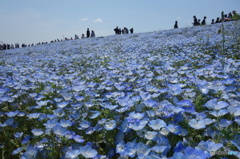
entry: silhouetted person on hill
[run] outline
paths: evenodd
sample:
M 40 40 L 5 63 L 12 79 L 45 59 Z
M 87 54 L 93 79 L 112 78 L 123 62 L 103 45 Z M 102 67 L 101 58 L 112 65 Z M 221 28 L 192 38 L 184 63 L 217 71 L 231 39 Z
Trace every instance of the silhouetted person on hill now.
M 84 33 L 83 35 L 82 33 L 81 39 L 84 39 L 85 37 Z
M 178 28 L 178 21 L 175 21 L 174 29 Z
M 193 16 L 194 20 L 193 25 L 196 26 L 198 25 L 198 21 L 196 17 L 197 16 Z
M 204 18 L 201 23 L 201 25 L 206 25 L 206 16 L 204 16 Z
M 215 24 L 214 20 L 213 18 L 211 24 Z
M 132 27 L 130 30 L 131 35 L 132 34 L 134 30 L 133 29 Z
M 218 16 L 215 22 L 216 23 L 220 23 L 221 22 L 219 17 Z
M 95 33 L 92 29 L 91 33 L 91 37 L 95 37 Z
M 88 39 L 90 36 L 90 31 L 88 27 L 86 33 Z
M 114 29 L 115 33 L 115 34 L 119 34 L 119 31 L 118 26 Z

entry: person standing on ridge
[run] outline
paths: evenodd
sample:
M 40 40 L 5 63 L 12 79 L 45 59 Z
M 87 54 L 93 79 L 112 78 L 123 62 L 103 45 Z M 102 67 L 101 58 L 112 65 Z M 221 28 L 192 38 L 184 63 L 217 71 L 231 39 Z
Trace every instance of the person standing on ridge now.
M 178 28 L 178 21 L 175 21 L 174 29 Z
M 92 29 L 91 33 L 91 37 L 95 37 L 95 33 Z
M 201 23 L 201 25 L 206 25 L 206 16 L 204 16 L 204 18 Z
M 87 29 L 87 32 L 86 33 L 88 39 L 90 36 L 90 31 L 88 27 Z

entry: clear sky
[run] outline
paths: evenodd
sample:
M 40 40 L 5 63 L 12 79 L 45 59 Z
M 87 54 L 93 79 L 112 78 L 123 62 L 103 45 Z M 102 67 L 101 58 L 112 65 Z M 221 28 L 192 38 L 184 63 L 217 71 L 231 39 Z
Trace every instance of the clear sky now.
M 176 20 L 178 21 L 179 28 L 192 26 L 193 19 L 193 15 L 202 20 L 204 16 L 207 16 L 207 23 L 210 24 L 211 20 L 221 16 L 221 11 L 228 13 L 235 10 L 239 13 L 240 11 L 240 0 L 117 0 L 36 0 L 0 0 L 0 41 L 11 44 L 17 43 L 21 44 L 24 43 L 28 44 L 42 42 L 48 42 L 52 40 L 58 39 L 74 37 L 75 34 L 81 36 L 82 33 L 86 34 L 86 29 L 94 30 L 97 36 L 105 36 L 114 34 L 113 30 L 117 25 L 120 28 L 126 27 L 129 29 L 133 27 L 135 32 L 147 32 L 172 29 Z

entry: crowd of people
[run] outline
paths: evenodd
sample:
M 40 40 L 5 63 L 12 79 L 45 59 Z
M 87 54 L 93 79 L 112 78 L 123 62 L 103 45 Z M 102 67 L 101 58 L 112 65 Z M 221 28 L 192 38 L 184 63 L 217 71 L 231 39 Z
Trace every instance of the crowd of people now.
M 215 19 L 217 20 L 213 19 L 212 18 L 211 24 L 219 23 L 224 22 L 238 20 L 240 20 L 240 16 L 234 9 L 234 11 L 227 13 L 229 14 L 224 14 L 224 13 L 222 10 L 221 17 L 222 18 L 218 17 Z M 193 19 L 193 26 L 205 25 L 207 24 L 206 21 L 207 17 L 205 15 L 203 18 L 201 22 L 201 19 L 197 19 L 197 18 L 194 14 Z M 174 27 L 175 29 L 178 28 L 178 21 L 175 21 Z
M 21 46 L 17 43 L 15 45 L 11 44 L 6 44 L 2 42 L 0 44 L 0 50 L 6 50 L 18 48 L 22 47 L 22 48 L 26 47 L 35 46 L 32 42 L 32 44 L 29 44 L 27 45 L 23 43 Z M 95 37 L 96 37 L 95 33 L 92 29 L 91 31 L 91 33 L 88 27 L 86 33 L 86 38 Z M 74 40 L 79 39 L 79 36 L 75 34 L 74 38 L 70 37 L 70 38 L 65 37 L 63 38 L 65 41 L 68 40 Z M 50 43 L 59 42 L 64 40 L 60 39 L 62 40 L 57 39 L 55 40 L 50 41 Z M 48 42 L 47 42 L 40 42 L 35 45 L 48 44 Z M 81 36 L 81 39 L 84 39 L 85 37 L 85 36 L 83 33 Z
M 227 13 L 229 14 L 224 14 L 224 12 L 221 13 L 221 18 L 219 17 L 218 16 L 215 21 L 213 18 L 211 24 L 212 24 L 224 22 L 238 20 L 240 20 L 240 16 L 234 9 L 234 11 Z M 129 29 L 125 27 L 122 29 L 117 26 L 114 30 L 115 34 L 129 34 L 129 32 L 132 34 L 134 30 L 132 29 L 134 28 Z M 15 45 L 11 44 L 0 43 L 0 50 L 5 50 L 17 48 L 20 48 L 20 46 L 17 42 Z M 205 25 L 207 24 L 206 21 L 207 17 L 205 16 L 204 16 L 202 21 L 199 19 L 194 15 L 193 18 L 193 26 Z M 95 37 L 96 37 L 95 33 L 94 31 L 87 28 L 86 34 L 86 38 Z M 65 37 L 64 40 L 70 40 L 79 39 L 79 36 L 75 34 L 75 36 L 73 39 L 72 37 L 70 38 Z M 27 45 L 23 43 L 21 46 L 22 48 L 27 47 L 34 46 L 34 44 L 31 44 Z M 56 39 L 49 42 L 51 43 L 63 41 L 63 40 Z M 178 28 L 178 21 L 175 21 L 174 28 Z M 49 43 L 47 42 L 41 42 L 43 43 L 38 43 L 35 45 L 45 44 Z M 81 39 L 83 39 L 85 38 L 85 34 L 81 34 Z
M 131 35 L 132 34 L 134 30 L 133 29 L 133 28 L 130 29 L 129 31 L 126 27 L 122 28 L 124 29 L 118 28 L 118 25 L 114 30 L 115 34 L 129 34 L 129 32 L 130 30 Z

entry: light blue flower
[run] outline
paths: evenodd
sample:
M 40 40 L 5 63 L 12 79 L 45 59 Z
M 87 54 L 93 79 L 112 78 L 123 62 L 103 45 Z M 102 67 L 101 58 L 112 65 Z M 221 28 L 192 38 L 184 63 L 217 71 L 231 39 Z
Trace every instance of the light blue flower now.
M 191 119 L 188 123 L 189 126 L 195 129 L 201 129 L 206 128 L 205 122 L 202 120 L 198 121 L 195 119 Z
M 236 135 L 232 141 L 231 139 L 231 142 L 234 146 L 238 148 L 239 152 L 240 150 L 240 135 Z
M 48 122 L 43 124 L 43 126 L 44 124 L 46 128 L 50 128 L 50 129 L 54 127 L 59 124 L 58 119 L 55 118 L 51 120 L 46 121 Z
M 13 111 L 5 113 L 8 117 L 15 117 L 19 112 L 19 110 L 15 110 L 17 111 Z
M 230 121 L 226 119 L 221 119 L 219 122 L 219 126 L 223 127 L 227 127 L 233 123 L 233 121 Z
M 82 123 L 78 125 L 83 129 L 86 129 L 90 127 L 91 126 L 91 122 L 85 120 L 81 122 Z
M 177 125 L 169 124 L 166 128 L 168 131 L 176 135 L 180 134 L 182 132 L 181 127 L 182 126 Z
M 205 151 L 211 152 L 212 151 L 216 151 L 222 147 L 223 147 L 223 144 L 219 143 L 216 144 L 216 143 L 211 140 L 207 140 L 209 141 L 204 142 L 206 141 L 202 141 L 198 144 L 198 148 L 199 148 Z
M 32 159 L 36 158 L 37 154 L 37 151 L 34 147 L 30 146 L 29 146 L 26 151 L 26 153 L 25 151 L 21 157 L 23 159 Z
M 228 113 L 228 110 L 224 109 L 222 109 L 218 111 L 213 111 L 208 113 L 216 117 L 220 117 L 223 116 Z
M 86 158 L 93 158 L 97 156 L 97 152 L 94 148 L 93 150 L 92 147 L 88 145 L 82 147 L 80 147 L 80 151 L 82 155 Z
M 57 103 L 57 107 L 59 108 L 63 108 L 66 107 L 69 103 L 67 101 L 63 101 L 59 103 Z
M 92 111 L 92 113 L 95 113 L 89 117 L 91 118 L 89 119 L 94 119 L 98 117 L 101 113 L 98 111 Z
M 157 120 L 152 120 L 147 124 L 154 130 L 159 130 L 163 127 L 166 127 L 166 124 L 163 120 L 159 119 L 155 119 Z
M 235 106 L 230 106 L 229 108 L 228 106 L 228 111 L 235 116 L 240 116 L 240 106 L 234 107 Z
M 144 113 L 138 113 L 132 112 L 129 114 L 129 118 L 136 119 L 142 119 L 144 117 Z
M 129 128 L 130 128 L 136 131 L 142 130 L 146 125 L 148 123 L 148 119 L 142 119 L 144 120 L 139 120 L 132 122 L 134 123 L 129 123 Z
M 148 107 L 149 107 L 153 108 L 157 106 L 157 102 L 155 100 L 151 99 L 148 99 L 144 102 L 143 103 Z
M 61 118 L 60 123 L 61 126 L 66 128 L 67 127 L 72 126 L 72 122 L 70 120 L 62 119 Z
M 43 129 L 34 129 L 31 131 L 35 136 L 39 136 L 43 134 L 45 132 L 41 130 Z
M 104 128 L 107 130 L 114 130 L 112 129 L 116 128 L 116 121 L 115 120 L 111 120 L 107 122 L 105 122 Z
M 25 149 L 24 147 L 20 147 L 18 148 L 12 152 L 12 155 L 15 155 L 21 152 Z
M 42 114 L 40 113 L 30 113 L 32 114 L 28 114 L 27 117 L 31 119 L 35 119 L 40 117 L 39 116 Z
M 65 113 L 62 108 L 57 108 L 59 109 L 53 110 L 54 115 L 56 115 L 58 117 L 62 117 L 66 114 Z
M 82 152 L 78 149 L 73 149 L 75 150 L 69 150 L 65 155 L 66 159 L 76 159 L 81 153 Z
M 16 132 L 14 135 L 15 138 L 21 138 L 23 134 L 23 132 Z
M 56 125 L 56 126 L 52 128 L 54 134 L 61 136 L 63 136 L 69 131 L 65 128 L 64 128 L 60 125 Z
M 240 117 L 235 117 L 235 120 L 234 120 L 240 127 Z
M 73 136 L 73 138 L 76 142 L 81 143 L 83 143 L 85 141 L 80 135 L 77 135 Z
M 147 131 L 144 135 L 145 138 L 149 140 L 155 140 L 156 138 L 158 133 L 154 131 Z

